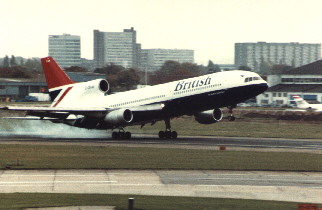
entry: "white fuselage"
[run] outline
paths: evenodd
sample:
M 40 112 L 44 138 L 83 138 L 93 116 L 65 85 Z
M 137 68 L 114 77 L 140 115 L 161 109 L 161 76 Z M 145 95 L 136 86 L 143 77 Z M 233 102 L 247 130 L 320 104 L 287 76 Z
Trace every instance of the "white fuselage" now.
M 267 87 L 267 83 L 259 77 L 256 73 L 245 71 L 236 70 L 234 71 L 220 72 L 193 78 L 167 83 L 119 93 L 108 95 L 101 92 L 91 92 L 91 86 L 66 85 L 52 104 L 58 107 L 103 107 L 109 109 L 114 109 L 135 107 L 149 104 L 160 103 L 167 101 L 174 101 L 183 98 L 188 98 L 191 96 L 195 96 L 207 93 L 215 95 L 219 95 L 223 94 L 228 90 L 234 88 L 240 88 L 246 86 L 259 85 L 263 85 Z M 68 94 L 65 93 L 68 87 L 72 87 L 68 92 Z M 257 78 L 250 80 L 246 81 L 246 78 Z M 64 93 L 65 95 L 61 100 Z

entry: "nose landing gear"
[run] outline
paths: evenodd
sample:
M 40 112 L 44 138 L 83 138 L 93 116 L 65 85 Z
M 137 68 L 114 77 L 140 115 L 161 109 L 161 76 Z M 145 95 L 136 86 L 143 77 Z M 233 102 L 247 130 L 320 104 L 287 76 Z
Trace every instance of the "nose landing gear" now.
M 228 113 L 231 115 L 228 116 L 228 120 L 231 121 L 235 121 L 236 117 L 235 119 L 235 116 L 233 116 L 233 109 L 236 108 L 236 105 L 232 105 L 234 106 L 228 106 L 227 108 L 229 109 Z

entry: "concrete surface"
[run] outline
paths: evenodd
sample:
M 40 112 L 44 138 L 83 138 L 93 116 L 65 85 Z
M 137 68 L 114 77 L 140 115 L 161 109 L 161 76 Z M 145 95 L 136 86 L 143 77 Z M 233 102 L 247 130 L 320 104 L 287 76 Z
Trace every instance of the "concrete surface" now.
M 114 170 L 4 170 L 0 172 L 0 193 L 30 192 L 39 193 L 90 193 L 113 194 L 131 194 L 146 195 L 169 196 L 182 196 L 203 197 L 226 198 L 251 199 L 317 203 L 322 203 L 322 173 L 271 172 L 254 172 L 250 171 L 246 172 L 235 171 L 182 171 L 148 170 L 144 171 Z

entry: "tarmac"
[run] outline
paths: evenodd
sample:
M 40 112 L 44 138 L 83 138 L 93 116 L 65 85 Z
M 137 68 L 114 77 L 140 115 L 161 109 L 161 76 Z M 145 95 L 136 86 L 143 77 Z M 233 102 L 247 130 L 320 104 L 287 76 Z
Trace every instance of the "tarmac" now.
M 89 170 L 2 170 L 0 173 L 0 193 L 76 193 L 123 194 L 169 196 L 208 197 L 217 198 L 229 198 L 244 199 L 267 200 L 297 202 L 322 204 L 322 173 L 275 172 L 255 171 L 216 171 L 208 170 L 204 171 L 156 170 Z

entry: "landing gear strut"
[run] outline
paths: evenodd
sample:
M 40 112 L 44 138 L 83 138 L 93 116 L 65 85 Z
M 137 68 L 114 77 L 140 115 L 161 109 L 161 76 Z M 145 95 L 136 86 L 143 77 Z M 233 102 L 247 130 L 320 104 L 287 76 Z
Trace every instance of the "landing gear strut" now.
M 171 131 L 171 129 L 170 118 L 166 118 L 165 121 L 166 127 L 165 131 L 160 131 L 159 134 L 159 138 L 163 139 L 162 138 L 170 139 L 173 138 L 171 139 L 176 139 L 178 135 L 176 131 Z
M 114 131 L 113 131 L 112 135 L 112 139 L 130 139 L 131 137 L 131 133 L 129 132 L 125 132 L 124 128 L 122 127 L 120 127 L 118 132 Z
M 226 107 L 230 110 L 227 112 L 231 115 L 228 116 L 228 120 L 231 121 L 235 121 L 236 117 L 235 119 L 235 116 L 233 116 L 233 108 L 236 108 L 236 105 L 232 106 L 230 106 Z

